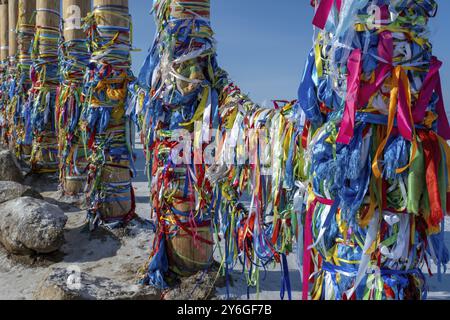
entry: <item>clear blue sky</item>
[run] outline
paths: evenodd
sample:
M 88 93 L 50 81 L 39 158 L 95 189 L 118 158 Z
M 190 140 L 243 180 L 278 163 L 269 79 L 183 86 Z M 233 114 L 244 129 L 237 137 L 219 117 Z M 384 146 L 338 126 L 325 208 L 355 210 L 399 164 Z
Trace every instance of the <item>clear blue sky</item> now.
M 212 0 L 212 21 L 218 44 L 218 59 L 222 67 L 228 71 L 235 83 L 255 101 L 264 104 L 273 99 L 295 99 L 297 90 L 307 54 L 312 46 L 313 29 L 311 24 L 313 13 L 309 0 Z M 431 19 L 431 34 L 434 47 L 434 54 L 445 63 L 441 72 L 447 109 L 450 110 L 449 92 L 450 82 L 450 0 L 438 0 L 440 7 L 436 18 Z M 134 23 L 134 44 L 141 52 L 133 54 L 133 71 L 138 72 L 149 47 L 152 43 L 155 31 L 153 17 L 149 15 L 153 0 L 129 0 Z

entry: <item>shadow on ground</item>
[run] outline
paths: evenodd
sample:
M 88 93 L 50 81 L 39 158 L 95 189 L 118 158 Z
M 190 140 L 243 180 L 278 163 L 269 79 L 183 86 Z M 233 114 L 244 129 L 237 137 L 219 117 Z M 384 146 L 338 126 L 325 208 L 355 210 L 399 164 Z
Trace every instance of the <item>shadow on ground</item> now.
M 65 233 L 66 242 L 60 250 L 65 253 L 64 262 L 71 263 L 95 262 L 103 259 L 116 256 L 117 252 L 121 246 L 121 242 L 119 238 L 110 232 L 102 228 L 100 228 L 93 232 L 89 232 L 88 226 L 84 225 L 74 229 L 68 229 Z

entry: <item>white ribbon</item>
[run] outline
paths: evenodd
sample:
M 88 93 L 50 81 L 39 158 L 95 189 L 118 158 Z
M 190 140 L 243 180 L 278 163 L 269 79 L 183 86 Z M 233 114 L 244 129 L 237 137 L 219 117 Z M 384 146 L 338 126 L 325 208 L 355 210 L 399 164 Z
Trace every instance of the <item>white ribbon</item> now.
M 374 214 L 369 225 L 364 245 L 363 252 L 361 259 L 360 265 L 358 271 L 354 284 L 352 288 L 346 292 L 347 297 L 351 297 L 354 293 L 359 285 L 366 274 L 369 267 L 370 258 L 370 254 L 367 253 L 377 238 L 377 234 L 379 229 L 379 221 L 380 215 L 378 209 Z

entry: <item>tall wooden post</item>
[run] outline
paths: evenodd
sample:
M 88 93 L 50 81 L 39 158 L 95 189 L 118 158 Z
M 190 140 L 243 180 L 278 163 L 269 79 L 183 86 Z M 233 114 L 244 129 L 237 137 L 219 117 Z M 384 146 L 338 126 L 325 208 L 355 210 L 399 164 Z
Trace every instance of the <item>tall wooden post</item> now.
M 83 20 L 91 10 L 91 0 L 63 0 L 63 7 L 62 7 L 64 23 L 64 41 L 81 40 L 86 40 L 86 35 L 82 27 Z
M 132 155 L 130 122 L 125 112 L 129 82 L 132 80 L 130 50 L 131 19 L 129 15 L 128 0 L 94 0 L 94 10 L 89 22 L 91 26 L 89 31 L 96 46 L 92 51 L 90 67 L 95 75 L 90 79 L 91 86 L 88 100 L 89 108 L 83 116 L 84 126 L 89 138 L 92 153 L 89 170 L 87 194 L 90 205 L 89 215 L 91 228 L 95 228 L 100 223 L 107 224 L 112 227 L 125 224 L 135 216 L 135 204 L 134 193 L 131 181 Z
M 17 63 L 17 97 L 16 112 L 19 116 L 17 120 L 16 127 L 17 136 L 16 141 L 16 145 L 18 157 L 26 166 L 30 167 L 31 154 L 32 150 L 32 134 L 30 118 L 31 112 L 31 106 L 28 100 L 28 93 L 32 85 L 30 74 L 30 69 L 32 64 L 31 53 L 31 45 L 34 38 L 36 25 L 35 21 L 36 0 L 18 0 L 17 42 L 18 46 Z
M 103 13 L 101 15 L 104 20 L 104 25 L 113 26 L 125 27 L 129 27 L 129 23 L 128 21 L 113 13 L 111 13 L 115 10 L 111 10 L 113 11 Z M 94 0 L 94 9 L 101 7 L 113 6 L 125 8 L 122 10 L 128 12 L 128 0 Z
M 14 60 L 13 63 L 15 63 L 18 48 L 17 35 L 17 30 L 16 30 L 18 18 L 18 0 L 9 0 L 9 11 L 8 15 L 9 23 L 9 56 L 10 60 Z
M 8 39 L 9 34 L 8 13 L 8 0 L 0 0 L 0 61 L 5 61 L 8 57 L 9 50 L 8 47 L 9 44 Z
M 8 34 L 9 36 L 8 27 L 8 0 L 0 0 L 0 130 L 1 134 L 0 141 L 4 146 L 8 145 L 8 124 L 7 115 L 8 93 L 7 86 L 8 46 Z
M 34 38 L 35 34 L 36 16 L 35 17 L 36 4 L 36 0 L 18 0 L 18 22 L 17 26 L 18 48 L 18 62 L 22 69 L 23 73 L 29 73 L 31 62 L 31 43 Z M 31 81 L 27 75 L 26 82 L 28 83 Z
M 36 24 L 38 28 L 47 28 L 58 29 L 60 25 L 60 0 L 37 0 L 37 13 L 36 18 L 37 16 Z
M 86 44 L 87 36 L 82 27 L 83 20 L 91 10 L 91 0 L 63 0 L 62 13 L 63 11 L 63 32 L 64 38 L 60 68 L 63 79 L 58 90 L 56 113 L 57 129 L 59 144 L 60 172 L 60 182 L 63 192 L 68 195 L 78 195 L 82 190 L 86 177 L 83 172 L 87 165 L 86 153 L 83 145 L 79 128 L 79 119 L 85 98 L 85 94 L 83 91 L 83 84 L 84 74 L 89 63 L 90 55 Z
M 31 98 L 33 99 L 32 118 L 33 139 L 34 139 L 31 163 L 33 173 L 54 173 L 58 171 L 58 147 L 55 130 L 55 110 L 56 92 L 59 81 L 58 67 L 59 65 L 58 48 L 60 36 L 60 0 L 37 0 L 36 32 L 37 32 L 33 49 L 34 56 L 33 71 L 35 78 L 33 90 Z
M 153 2 L 157 27 L 160 31 L 151 50 L 147 61 L 157 61 L 156 55 L 162 62 L 153 68 L 147 63 L 141 73 L 145 78 L 138 84 L 144 87 L 136 90 L 137 107 L 143 110 L 142 90 L 148 98 L 148 105 L 157 112 L 146 115 L 141 114 L 141 126 L 144 130 L 146 149 L 149 160 L 149 175 L 151 190 L 152 211 L 156 217 L 157 227 L 151 258 L 143 283 L 164 288 L 168 285 L 163 278 L 169 270 L 181 276 L 186 276 L 201 270 L 207 270 L 213 264 L 213 240 L 211 216 L 212 212 L 213 190 L 205 178 L 206 164 L 201 161 L 204 149 L 210 144 L 211 129 L 215 126 L 213 120 L 218 101 L 218 90 L 213 86 L 214 80 L 215 50 L 206 50 L 203 44 L 213 42 L 209 21 L 210 13 L 210 0 L 183 1 L 165 0 Z M 180 133 L 180 129 L 184 131 L 181 144 L 176 138 Z M 185 141 L 192 137 L 189 148 Z M 199 131 L 197 122 L 203 120 Z M 191 54 L 197 50 L 202 53 L 195 55 Z M 181 162 L 176 157 L 184 156 Z M 180 23 L 170 23 L 176 20 Z
M 17 74 L 16 64 L 17 46 L 17 42 L 16 29 L 18 13 L 18 4 L 17 0 L 9 0 L 8 7 L 8 61 L 5 65 L 6 65 L 7 74 L 4 78 L 6 89 L 5 93 L 4 106 L 5 111 L 4 114 L 6 121 L 6 139 L 10 149 L 15 151 L 17 133 L 16 128 L 16 122 L 17 116 L 15 107 L 17 100 L 15 86 Z
M 204 218 L 200 225 L 194 227 L 194 230 L 184 230 L 181 227 L 177 235 L 168 239 L 167 245 L 169 269 L 181 275 L 187 275 L 198 271 L 207 269 L 213 262 L 213 237 L 211 231 L 211 221 Z M 206 19 L 210 19 L 210 0 L 203 0 L 199 7 L 193 6 L 191 8 L 192 3 L 176 3 L 172 2 L 170 6 L 170 17 L 174 19 L 193 19 L 195 15 Z M 185 62 L 190 63 L 196 67 L 191 67 L 191 73 L 188 78 L 193 79 L 205 79 L 201 72 L 205 67 L 200 59 L 196 60 Z M 174 208 L 180 212 L 196 212 L 201 209 L 200 206 L 196 206 L 196 202 L 192 199 L 184 203 L 179 207 L 174 203 Z M 199 90 L 197 86 L 181 81 L 178 82 L 186 95 L 191 91 Z M 194 150 L 198 149 L 203 149 L 202 142 L 198 142 L 194 138 Z M 177 195 L 185 195 L 184 186 L 180 185 L 177 191 Z M 192 160 L 196 164 L 195 150 Z M 194 128 L 190 128 L 191 133 L 195 136 Z M 198 236 L 192 236 L 189 232 L 193 232 Z M 177 211 L 172 213 L 177 216 Z M 182 215 L 178 219 L 183 220 Z M 211 126 L 206 123 L 202 125 Z M 203 238 L 203 242 L 198 240 Z M 196 191 L 201 193 L 203 191 Z

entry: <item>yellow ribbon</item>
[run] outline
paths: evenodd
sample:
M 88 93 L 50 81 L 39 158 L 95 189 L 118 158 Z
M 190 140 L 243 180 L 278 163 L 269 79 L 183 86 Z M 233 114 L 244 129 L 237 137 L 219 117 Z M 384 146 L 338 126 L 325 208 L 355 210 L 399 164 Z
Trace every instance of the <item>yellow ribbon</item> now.
M 382 170 L 380 168 L 379 160 L 385 148 L 394 127 L 394 123 L 397 112 L 398 102 L 399 86 L 402 85 L 406 93 L 407 104 L 409 113 L 410 121 L 412 125 L 413 134 L 412 145 L 412 154 L 410 158 L 410 162 L 404 167 L 396 170 L 396 174 L 400 174 L 407 170 L 411 165 L 417 151 L 417 144 L 415 128 L 411 108 L 411 92 L 409 80 L 404 70 L 401 66 L 397 66 L 394 70 L 392 76 L 392 86 L 390 98 L 387 133 L 386 136 L 380 144 L 375 156 L 375 158 L 372 167 L 373 172 L 376 178 L 381 178 L 382 174 Z
M 192 125 L 195 122 L 200 120 L 203 116 L 204 110 L 205 112 L 207 101 L 208 103 L 209 92 L 209 88 L 206 86 L 203 88 L 202 99 L 193 117 L 190 121 L 179 124 L 182 126 L 185 127 Z

